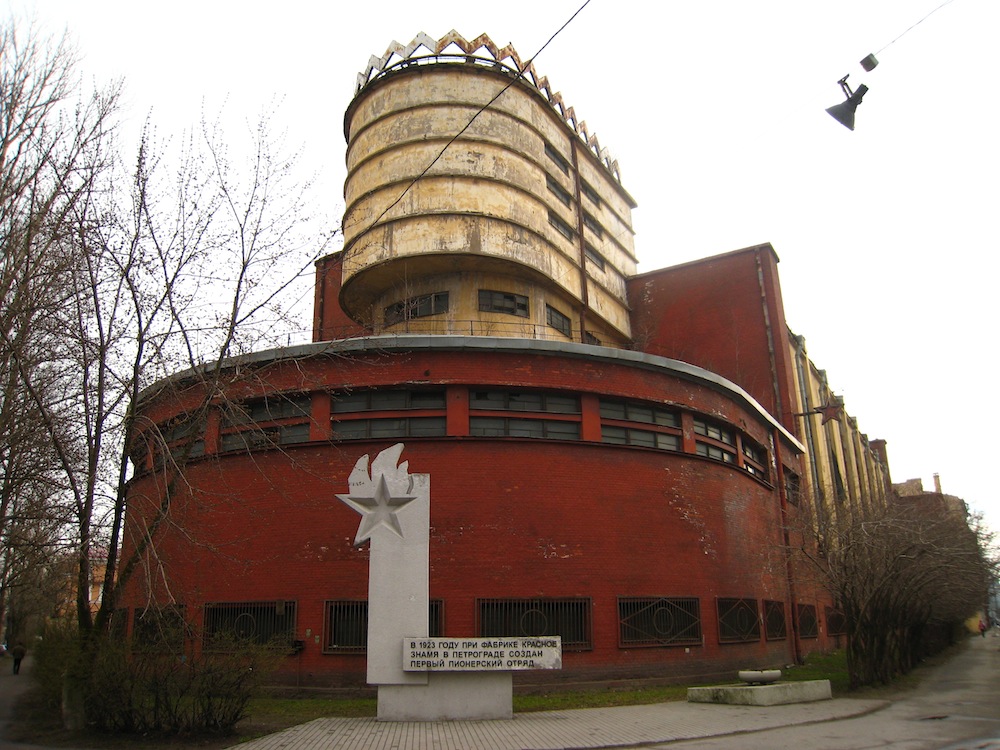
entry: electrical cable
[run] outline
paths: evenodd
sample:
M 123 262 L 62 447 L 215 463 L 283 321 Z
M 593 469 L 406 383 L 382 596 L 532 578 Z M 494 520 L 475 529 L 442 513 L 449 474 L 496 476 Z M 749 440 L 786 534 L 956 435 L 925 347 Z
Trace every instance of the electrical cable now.
M 931 11 L 918 21 L 912 25 L 902 33 L 875 53 L 877 55 L 900 39 L 936 12 L 952 2 L 954 0 L 946 0 L 946 1 Z

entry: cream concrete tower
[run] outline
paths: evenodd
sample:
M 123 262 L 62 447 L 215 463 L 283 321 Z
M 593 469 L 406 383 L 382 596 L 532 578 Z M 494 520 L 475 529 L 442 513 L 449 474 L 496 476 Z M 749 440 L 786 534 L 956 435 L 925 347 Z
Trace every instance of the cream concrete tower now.
M 395 42 L 382 58 L 372 58 L 366 71 L 359 75 L 356 95 L 345 115 L 348 175 L 345 184 L 344 248 L 341 306 L 352 318 L 376 331 L 545 338 L 627 348 L 631 340 L 624 280 L 636 272 L 631 215 L 635 203 L 621 185 L 617 166 L 531 64 L 523 65 L 512 47 L 498 48 L 485 34 L 470 42 L 453 31 L 439 41 L 422 34 L 405 47 Z

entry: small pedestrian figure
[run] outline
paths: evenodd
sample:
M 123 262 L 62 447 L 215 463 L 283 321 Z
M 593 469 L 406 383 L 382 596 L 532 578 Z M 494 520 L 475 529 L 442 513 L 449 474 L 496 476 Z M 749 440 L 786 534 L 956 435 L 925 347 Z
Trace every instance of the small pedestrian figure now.
M 985 638 L 985 635 L 987 628 L 986 622 L 981 618 L 979 622 L 979 630 L 982 637 Z
M 11 654 L 13 658 L 13 674 L 19 674 L 21 663 L 26 654 L 26 648 L 23 643 L 19 642 L 11 649 Z

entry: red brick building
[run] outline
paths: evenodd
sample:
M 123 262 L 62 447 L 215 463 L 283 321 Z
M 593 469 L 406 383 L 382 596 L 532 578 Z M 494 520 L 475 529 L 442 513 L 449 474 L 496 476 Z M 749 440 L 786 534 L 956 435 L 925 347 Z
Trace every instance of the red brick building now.
M 456 229 L 427 207 L 440 196 L 429 194 L 365 229 L 346 232 L 345 250 L 318 262 L 313 343 L 229 361 L 220 373 L 182 373 L 147 395 L 133 455 L 138 470 L 130 488 L 126 553 L 143 539 L 170 496 L 169 522 L 161 523 L 124 600 L 132 636 L 167 640 L 176 648 L 212 648 L 216 638 L 235 634 L 288 647 L 282 678 L 299 685 L 361 685 L 365 671 L 367 547 L 353 548 L 358 516 L 336 499 L 358 459 L 402 441 L 410 472 L 431 475 L 430 634 L 453 636 L 560 634 L 564 645 L 563 671 L 519 674 L 517 680 L 580 683 L 618 679 L 677 680 L 731 676 L 738 668 L 779 666 L 835 644 L 839 625 L 828 598 L 788 563 L 784 551 L 805 498 L 821 495 L 810 461 L 849 461 L 848 451 L 820 450 L 799 431 L 815 403 L 804 403 L 796 344 L 784 318 L 775 253 L 768 244 L 637 276 L 629 245 L 604 236 L 600 229 L 625 220 L 631 200 L 539 87 L 516 81 L 523 102 L 510 105 L 510 117 L 542 133 L 536 157 L 523 157 L 524 179 L 502 171 L 532 209 L 486 216 L 464 207 L 463 225 L 479 242 L 452 247 L 444 240 Z M 438 42 L 433 61 L 366 78 L 348 112 L 349 167 L 347 224 L 376 190 L 356 187 L 387 180 L 364 170 L 380 147 L 356 145 L 381 126 L 389 102 L 463 83 L 443 76 L 512 77 L 501 69 L 468 69 L 476 44 L 465 43 L 460 60 L 445 59 L 451 38 Z M 501 190 L 461 163 L 448 174 L 450 194 Z M 418 226 L 443 241 L 413 251 L 403 244 Z M 575 270 L 582 283 L 538 271 L 559 262 Z M 514 234 L 539 250 L 531 256 L 503 247 Z M 377 97 L 378 120 L 358 127 L 356 119 Z M 580 220 L 567 234 L 555 209 L 575 212 Z M 529 104 L 543 114 L 558 139 L 525 113 Z M 538 203 L 546 199 L 548 220 L 532 225 Z M 402 263 L 414 288 L 397 289 Z M 455 145 L 473 155 L 481 142 Z M 507 223 L 502 233 L 477 222 Z

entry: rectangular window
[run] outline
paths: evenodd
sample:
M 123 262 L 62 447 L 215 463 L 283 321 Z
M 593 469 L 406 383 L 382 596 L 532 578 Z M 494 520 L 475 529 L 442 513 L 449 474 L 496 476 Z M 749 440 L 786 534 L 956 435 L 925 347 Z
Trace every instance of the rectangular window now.
M 223 426 L 231 426 L 274 421 L 294 418 L 307 419 L 311 416 L 311 395 L 307 393 L 298 393 L 294 394 L 278 394 L 258 399 L 248 400 L 240 404 L 231 404 L 226 406 L 222 421 Z
M 732 431 L 722 426 L 696 417 L 693 422 L 694 431 L 695 433 L 729 445 L 735 445 Z
M 752 440 L 744 434 L 741 438 L 741 445 L 743 457 L 743 467 L 749 473 L 757 477 L 766 481 L 768 478 L 767 463 L 767 452 L 763 447 Z
M 818 625 L 816 609 L 815 605 L 802 604 L 798 604 L 797 608 L 800 638 L 818 638 Z
M 603 229 L 597 219 L 587 212 L 583 212 L 583 222 L 585 226 L 599 238 L 603 238 Z
M 717 606 L 720 643 L 751 642 L 760 640 L 760 626 L 756 600 L 739 598 L 718 598 Z
M 478 410 L 507 411 L 533 411 L 566 414 L 580 414 L 580 403 L 578 397 L 551 393 L 495 390 L 497 391 L 470 391 L 470 408 Z
M 646 403 L 607 400 L 601 399 L 600 404 L 600 414 L 602 419 L 640 422 L 678 428 L 680 427 L 680 417 L 678 412 Z
M 622 427 L 613 425 L 602 425 L 602 442 L 611 444 L 630 445 L 673 451 L 679 451 L 681 446 L 680 437 L 676 435 Z
M 784 474 L 786 497 L 788 503 L 796 506 L 799 504 L 801 493 L 801 482 L 799 476 L 785 466 Z
M 365 653 L 367 649 L 368 619 L 368 602 L 364 600 L 332 600 L 325 602 L 323 653 Z M 428 636 L 439 637 L 443 635 L 443 602 L 439 600 L 430 600 L 428 614 Z
M 619 597 L 618 602 L 619 630 L 619 647 L 642 646 L 702 645 L 699 599 L 695 598 L 643 598 Z
M 563 650 L 589 650 L 593 648 L 591 632 L 591 600 L 584 598 L 554 599 L 477 599 L 477 633 L 479 637 L 514 637 L 561 636 Z
M 400 301 L 386 307 L 384 313 L 385 325 L 393 325 L 411 319 L 426 317 L 437 314 L 447 313 L 449 309 L 449 292 L 438 292 L 431 294 L 423 295 Z
M 559 153 L 552 144 L 544 141 L 544 151 L 546 155 L 563 173 L 568 174 L 569 172 L 569 161 Z
M 562 219 L 559 215 L 552 211 L 548 211 L 548 217 L 549 223 L 562 235 L 567 239 L 571 241 L 575 238 L 575 233 L 571 226 Z
M 766 600 L 763 602 L 764 610 L 765 634 L 765 639 L 769 641 L 780 640 L 785 640 L 787 637 L 787 632 L 784 603 L 780 601 Z
M 581 193 L 596 206 L 600 208 L 601 200 L 596 190 L 590 184 L 583 180 L 581 180 Z
M 828 635 L 847 635 L 847 623 L 843 613 L 826 605 L 825 613 Z
M 572 326 L 570 318 L 549 305 L 546 305 L 546 321 L 549 326 L 554 328 L 563 334 L 568 337 L 572 337 Z
M 507 437 L 530 438 L 564 440 L 580 440 L 580 426 L 578 422 L 572 421 L 561 421 L 534 419 L 510 419 L 499 417 L 471 417 L 470 422 L 470 435 L 477 437 Z
M 595 264 L 602 272 L 605 268 L 605 259 L 593 246 L 588 243 L 585 243 L 584 250 L 585 258 Z
M 696 445 L 696 454 L 705 457 L 721 462 L 735 464 L 736 458 L 734 453 L 706 443 L 698 442 Z
M 290 649 L 295 638 L 296 601 L 278 601 L 209 603 L 204 604 L 204 645 L 207 650 L 231 650 L 247 643 Z
M 219 448 L 221 452 L 232 452 L 239 451 L 244 452 L 269 449 L 279 445 L 281 432 L 279 428 L 265 429 L 251 429 L 240 432 L 227 433 L 220 435 Z
M 447 435 L 446 417 L 410 417 L 408 418 L 360 419 L 352 420 L 335 420 L 333 424 L 334 438 L 340 440 L 369 439 L 387 439 L 407 437 L 442 437 Z
M 520 317 L 529 317 L 529 305 L 527 296 L 491 290 L 479 290 L 478 296 L 479 302 L 479 310 L 483 312 L 494 312 L 513 315 Z
M 417 409 L 444 409 L 446 405 L 444 390 L 400 390 L 386 389 L 384 390 L 364 390 L 331 394 L 331 410 L 335 413 L 350 413 L 366 411 L 393 411 Z
M 572 205 L 572 195 L 564 188 L 552 177 L 546 173 L 546 183 L 548 188 L 562 203 L 568 207 Z

